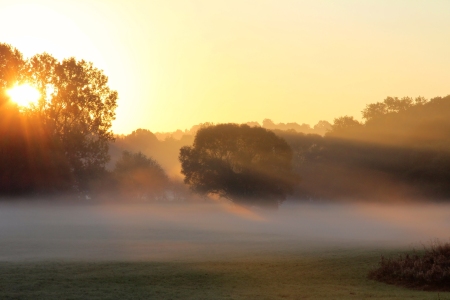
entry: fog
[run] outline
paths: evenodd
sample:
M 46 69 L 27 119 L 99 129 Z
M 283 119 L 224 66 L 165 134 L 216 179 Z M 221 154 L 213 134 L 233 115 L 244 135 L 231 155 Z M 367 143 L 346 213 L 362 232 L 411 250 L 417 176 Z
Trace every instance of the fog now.
M 419 248 L 437 239 L 447 241 L 450 236 L 450 205 L 439 204 L 431 205 L 406 204 L 388 205 L 364 204 L 321 204 L 313 203 L 295 204 L 287 201 L 276 211 L 249 209 L 222 202 L 198 204 L 141 204 L 119 205 L 93 204 L 79 205 L 51 203 L 31 204 L 24 202 L 12 204 L 4 203 L 0 205 L 0 261 L 65 260 L 161 260 L 168 261 L 192 259 L 221 259 L 246 255 L 261 255 L 277 253 L 305 253 L 319 250 L 328 251 L 350 247 L 369 247 L 374 250 L 389 247 Z

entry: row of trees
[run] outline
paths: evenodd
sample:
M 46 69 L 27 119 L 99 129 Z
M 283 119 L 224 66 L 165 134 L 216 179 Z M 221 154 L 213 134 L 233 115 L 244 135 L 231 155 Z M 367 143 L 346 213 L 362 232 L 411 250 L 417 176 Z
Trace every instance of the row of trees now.
M 302 175 L 302 181 L 295 193 L 298 198 L 327 199 L 409 199 L 413 198 L 430 199 L 448 199 L 450 192 L 447 181 L 450 176 L 450 106 L 450 96 L 433 98 L 429 101 L 421 97 L 414 99 L 406 97 L 400 99 L 389 97 L 382 102 L 367 105 L 362 112 L 365 122 L 360 122 L 348 116 L 335 119 L 332 129 L 325 136 L 297 134 L 292 132 L 275 131 L 279 135 L 286 139 L 294 151 L 294 170 Z
M 369 128 L 373 128 L 372 133 L 369 137 L 372 138 L 376 131 L 381 132 L 384 126 L 384 131 L 389 130 L 397 130 L 400 122 L 400 118 L 415 111 L 418 118 L 422 118 L 423 110 L 423 106 L 430 102 L 426 99 L 420 96 L 414 99 L 410 97 L 404 97 L 400 99 L 397 97 L 387 97 L 384 101 L 366 105 L 365 109 L 361 112 L 364 122 L 360 122 L 351 116 L 345 116 L 334 119 L 334 123 L 327 130 L 326 135 L 330 136 L 346 138 L 362 138 L 363 136 Z M 417 119 L 409 118 L 411 123 L 413 123 L 419 120 Z M 389 118 L 392 124 L 382 124 L 385 122 L 389 120 Z M 432 102 L 437 102 L 439 97 L 432 99 Z M 405 134 L 406 132 L 401 133 Z

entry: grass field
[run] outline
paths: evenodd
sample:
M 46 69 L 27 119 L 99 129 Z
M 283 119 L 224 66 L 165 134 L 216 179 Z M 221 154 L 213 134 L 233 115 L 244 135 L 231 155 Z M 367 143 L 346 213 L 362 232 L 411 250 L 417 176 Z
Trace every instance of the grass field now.
M 228 259 L 144 262 L 18 262 L 0 262 L 0 299 L 450 299 L 450 293 L 444 293 L 413 291 L 369 280 L 366 273 L 377 264 L 381 254 L 393 255 L 395 251 L 378 251 L 363 249 L 330 249 L 326 251 L 294 253 L 277 253 L 261 255 L 236 257 Z
M 382 255 L 391 256 L 406 250 L 418 249 L 433 238 L 447 239 L 450 231 L 449 206 L 399 206 L 313 204 L 287 205 L 274 212 L 253 211 L 220 204 L 152 205 L 56 205 L 49 203 L 0 204 L 0 299 L 244 299 L 450 299 L 450 293 L 420 292 L 388 285 L 367 279 L 369 270 L 376 267 Z

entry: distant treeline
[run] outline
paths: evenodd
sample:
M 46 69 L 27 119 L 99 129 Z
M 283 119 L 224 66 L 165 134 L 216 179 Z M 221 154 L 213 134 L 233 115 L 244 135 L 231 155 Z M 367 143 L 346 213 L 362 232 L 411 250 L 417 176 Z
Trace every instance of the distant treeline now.
M 305 199 L 375 199 L 379 200 L 424 199 L 448 199 L 450 195 L 450 115 L 450 96 L 433 98 L 429 101 L 423 98 L 412 99 L 407 97 L 401 99 L 389 97 L 382 102 L 368 105 L 362 112 L 365 122 L 361 123 L 348 116 L 335 119 L 332 128 L 324 137 L 317 135 L 308 135 L 283 131 L 275 131 L 278 135 L 286 139 L 294 151 L 294 169 L 303 177 L 295 196 Z
M 212 125 L 214 123 L 204 123 L 192 126 L 189 130 L 177 130 L 173 132 L 156 132 L 154 133 L 147 129 L 138 129 L 127 135 L 117 135 L 114 142 L 109 143 L 109 152 L 111 160 L 107 166 L 111 170 L 114 166 L 114 164 L 121 155 L 122 151 L 141 152 L 147 156 L 151 157 L 157 161 L 171 177 L 180 178 L 181 165 L 178 159 L 180 147 L 192 145 L 197 131 L 202 127 Z M 269 119 L 263 119 L 262 126 L 257 122 L 247 122 L 246 125 L 261 127 L 271 130 L 279 130 L 288 131 L 292 133 L 299 133 L 323 135 L 333 127 L 328 121 L 319 121 L 316 125 L 312 127 L 308 124 L 299 124 L 294 122 L 288 123 L 275 123 Z
M 331 129 L 332 125 L 328 121 L 322 120 L 312 127 L 308 124 L 303 123 L 301 125 L 295 122 L 281 123 L 275 123 L 270 119 L 263 119 L 262 125 L 258 122 L 254 121 L 245 123 L 247 125 L 254 127 L 254 126 L 261 127 L 271 130 L 287 130 L 301 133 L 310 134 L 316 134 L 323 135 Z M 205 123 L 192 126 L 189 130 L 183 130 L 185 131 L 179 129 L 173 132 L 155 132 L 154 134 L 160 141 L 164 141 L 166 139 L 174 139 L 178 140 L 186 136 L 195 136 L 196 133 L 201 127 L 209 124 L 212 125 L 212 123 Z

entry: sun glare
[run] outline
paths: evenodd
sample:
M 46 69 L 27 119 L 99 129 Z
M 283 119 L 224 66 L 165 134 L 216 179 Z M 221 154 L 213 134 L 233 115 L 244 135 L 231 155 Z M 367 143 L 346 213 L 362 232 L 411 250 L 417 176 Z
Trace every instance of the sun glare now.
M 33 104 L 37 104 L 38 101 L 41 96 L 41 95 L 37 89 L 33 87 L 28 84 L 24 84 L 20 85 L 17 85 L 7 91 L 7 93 L 12 101 L 19 105 L 20 106 L 29 106 Z

